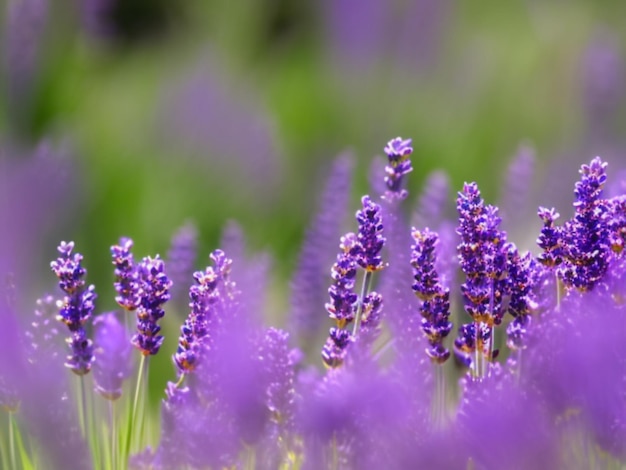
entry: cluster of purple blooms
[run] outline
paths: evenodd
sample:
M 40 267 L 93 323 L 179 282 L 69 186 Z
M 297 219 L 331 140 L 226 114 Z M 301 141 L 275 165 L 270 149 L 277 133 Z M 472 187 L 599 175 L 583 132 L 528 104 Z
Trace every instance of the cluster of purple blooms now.
M 332 268 L 324 307 L 333 323 L 320 350 L 325 371 L 307 362 L 308 351 L 293 346 L 286 330 L 262 327 L 268 267 L 264 259 L 247 257 L 241 235 L 235 228 L 211 256 L 212 265 L 193 273 L 197 233 L 189 224 L 174 238 L 167 262 L 177 269 L 176 279 L 190 278 L 188 310 L 172 358 L 178 379 L 168 383 L 163 401 L 159 442 L 152 448 L 140 437 L 130 450 L 129 466 L 140 469 L 256 467 L 261 468 L 529 468 L 618 467 L 626 461 L 626 313 L 623 290 L 626 232 L 626 196 L 604 197 L 607 164 L 597 157 L 581 168 L 572 218 L 557 226 L 557 210 L 539 207 L 538 214 L 543 226 L 536 241 L 541 253 L 521 252 L 502 229 L 498 208 L 485 203 L 476 183 L 466 183 L 457 197 L 458 225 L 416 228 L 404 223 L 401 205 L 406 200 L 405 177 L 411 170 L 412 141 L 395 138 L 387 144 L 384 182 L 377 196 L 364 195 L 356 215 L 357 230 L 340 236 L 340 249 Z M 26 339 L 30 349 L 48 351 L 53 360 L 58 329 L 50 322 L 52 309 L 69 330 L 67 367 L 82 378 L 93 369 L 95 391 L 113 402 L 125 394 L 124 381 L 133 374 L 130 350 L 134 345 L 145 359 L 158 353 L 165 343 L 160 324 L 173 284 L 159 255 L 134 261 L 132 239 L 123 238 L 111 248 L 117 303 L 127 315 L 124 322 L 116 311 L 94 315 L 96 295 L 72 241 L 59 244 L 59 258 L 50 263 L 64 297 L 57 301 L 52 295 L 41 299 Z M 0 379 L 0 397 L 11 414 L 19 410 L 19 394 Z M 298 312 L 310 311 L 317 315 L 324 300 L 313 292 L 295 297 L 316 306 L 298 305 Z M 308 328 L 306 339 L 324 331 L 319 322 L 302 317 Z M 446 384 L 460 379 L 458 406 Z M 445 258 L 456 244 L 457 273 Z M 317 264 L 302 262 L 299 270 L 318 270 Z M 136 317 L 135 333 L 130 336 L 129 317 Z M 311 273 L 299 272 L 295 279 L 314 279 Z M 457 292 L 454 287 L 457 274 L 464 278 Z M 456 321 L 458 335 L 449 340 Z M 338 168 L 346 169 L 345 159 L 339 159 Z M 405 255 L 397 254 L 407 240 Z M 397 293 L 413 291 L 406 299 Z M 303 251 L 313 257 L 311 246 Z

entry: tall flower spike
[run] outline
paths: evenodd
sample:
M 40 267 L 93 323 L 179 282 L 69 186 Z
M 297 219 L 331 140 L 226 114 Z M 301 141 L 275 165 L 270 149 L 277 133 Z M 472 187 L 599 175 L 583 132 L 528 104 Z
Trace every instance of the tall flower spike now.
M 539 207 L 538 214 L 543 223 L 540 236 L 537 240 L 537 244 L 543 251 L 538 257 L 538 261 L 548 268 L 552 268 L 561 264 L 563 260 L 562 256 L 563 252 L 561 227 L 554 227 L 554 222 L 558 219 L 560 215 L 554 208 L 550 209 L 543 207 Z
M 136 311 L 137 317 L 137 327 L 138 333 L 133 336 L 131 342 L 137 348 L 146 356 L 157 354 L 163 341 L 163 336 L 158 334 L 161 329 L 157 322 L 165 315 L 162 305 L 170 299 L 169 290 L 172 284 L 164 271 L 164 262 L 158 256 L 154 258 L 148 257 L 143 259 L 139 267 L 142 283 L 142 296 L 141 303 Z
M 539 307 L 533 296 L 533 291 L 537 277 L 535 273 L 538 267 L 536 262 L 530 253 L 520 256 L 516 247 L 512 244 L 508 244 L 507 255 L 507 266 L 508 276 L 507 281 L 509 285 L 510 299 L 508 307 L 508 311 L 514 318 L 507 328 L 507 345 L 513 350 L 524 349 L 526 345 L 524 336 L 529 325 L 532 313 Z
M 391 201 L 405 199 L 409 193 L 401 187 L 405 175 L 412 171 L 411 161 L 409 158 L 413 151 L 411 144 L 411 139 L 403 140 L 400 136 L 389 141 L 385 147 L 384 150 L 388 158 L 388 164 L 385 168 L 386 175 L 384 179 L 387 189 L 383 197 L 387 200 Z
M 131 347 L 126 329 L 116 316 L 115 312 L 101 314 L 94 320 L 96 348 L 95 352 L 96 360 L 94 368 L 94 378 L 96 385 L 96 391 L 108 400 L 116 400 L 122 395 L 122 382 L 132 374 L 131 360 Z
M 115 277 L 116 281 L 114 285 L 117 295 L 115 299 L 118 304 L 127 311 L 133 311 L 137 309 L 141 302 L 141 280 L 131 252 L 133 241 L 129 238 L 124 237 L 119 240 L 119 244 L 111 247 L 112 262 L 115 267 Z
M 444 338 L 448 336 L 452 328 L 452 324 L 449 320 L 449 289 L 442 286 L 435 265 L 436 257 L 435 250 L 438 240 L 437 234 L 426 229 L 422 232 L 413 227 L 411 234 L 415 243 L 412 247 L 411 264 L 413 268 L 414 280 L 412 287 L 421 304 L 419 310 L 422 317 L 421 325 L 430 347 L 425 351 L 434 363 L 442 364 L 449 358 L 450 352 L 443 345 Z
M 359 227 L 357 238 L 359 244 L 357 262 L 361 267 L 367 271 L 372 272 L 380 270 L 384 267 L 380 253 L 386 240 L 382 234 L 383 227 L 382 220 L 381 207 L 370 199 L 369 196 L 363 196 L 362 201 L 363 209 L 356 212 L 356 216 Z
M 189 288 L 190 312 L 181 329 L 177 351 L 173 356 L 173 360 L 180 374 L 190 373 L 195 370 L 201 357 L 203 350 L 210 347 L 210 339 L 211 326 L 218 321 L 220 313 L 218 309 L 220 302 L 231 301 L 235 293 L 235 284 L 230 279 L 230 272 L 232 261 L 222 250 L 215 250 L 210 256 L 214 263 L 213 267 L 209 266 L 203 271 L 199 271 L 192 274 L 197 283 Z
M 167 257 L 169 278 L 172 280 L 172 299 L 176 302 L 184 303 L 185 292 L 182 287 L 188 285 L 192 277 L 197 254 L 197 246 L 198 230 L 192 222 L 188 222 L 179 228 L 172 238 Z
M 51 268 L 59 280 L 59 285 L 66 295 L 56 303 L 59 310 L 58 320 L 66 324 L 71 333 L 67 341 L 70 346 L 71 354 L 67 359 L 65 365 L 78 375 L 83 375 L 89 372 L 94 359 L 92 342 L 87 337 L 84 326 L 93 313 L 95 307 L 94 302 L 96 297 L 94 285 L 90 285 L 86 290 L 84 278 L 86 271 L 81 265 L 82 255 L 75 253 L 72 257 L 72 252 L 74 248 L 74 242 L 61 242 L 57 249 L 62 256 L 51 263 Z
M 580 172 L 582 176 L 580 181 L 576 183 L 575 190 L 576 199 L 574 203 L 575 213 L 574 218 L 566 223 L 563 229 L 564 245 L 564 257 L 567 261 L 557 271 L 560 277 L 567 286 L 576 288 L 582 291 L 590 290 L 604 277 L 609 265 L 609 256 L 611 248 L 610 231 L 609 227 L 611 215 L 607 201 L 602 198 L 602 190 L 606 180 L 606 169 L 607 163 L 602 161 L 599 157 L 595 157 L 588 165 L 582 165 Z
M 337 328 L 331 328 L 330 335 L 322 352 L 322 357 L 326 365 L 330 367 L 335 367 L 341 364 L 345 355 L 345 351 L 353 336 L 347 331 L 343 329 L 354 320 L 358 302 L 358 295 L 354 292 L 354 288 L 357 270 L 357 261 L 356 254 L 359 250 L 359 244 L 357 236 L 353 233 L 349 233 L 341 238 L 340 249 L 337 259 L 331 270 L 333 283 L 328 290 L 330 300 L 326 305 L 326 309 L 329 313 L 330 318 L 334 320 Z

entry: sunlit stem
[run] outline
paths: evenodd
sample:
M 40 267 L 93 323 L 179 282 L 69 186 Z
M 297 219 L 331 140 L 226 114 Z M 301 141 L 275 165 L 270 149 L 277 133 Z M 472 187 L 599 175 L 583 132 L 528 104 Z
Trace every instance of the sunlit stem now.
M 138 404 L 143 381 L 144 370 L 147 366 L 147 356 L 142 354 L 139 367 L 135 391 L 131 411 L 127 428 L 126 448 L 124 454 L 126 459 L 128 458 L 131 448 L 131 441 L 133 434 L 133 429 L 137 416 Z
M 435 364 L 435 391 L 433 403 L 433 422 L 436 429 L 440 429 L 444 427 L 446 419 L 446 384 L 445 375 L 443 367 L 443 364 Z
M 17 464 L 15 448 L 15 440 L 14 431 L 15 425 L 14 418 L 14 412 L 8 412 L 9 435 L 9 439 L 11 468 L 18 469 Z
M 360 325 L 363 308 L 363 302 L 365 297 L 369 292 L 370 287 L 372 279 L 373 271 L 366 271 L 365 275 L 363 279 L 362 287 L 357 309 L 355 317 L 353 330 L 352 334 L 355 338 L 358 333 Z
M 556 272 L 555 270 L 555 276 L 556 296 L 556 310 L 559 311 L 560 309 L 562 294 L 562 285 L 560 281 Z
M 80 396 L 79 399 L 80 402 L 79 407 L 80 423 L 83 436 L 87 439 L 87 427 L 86 404 L 86 396 L 85 375 L 81 375 L 79 379 Z
M 111 440 L 110 448 L 111 456 L 110 454 L 112 468 L 118 468 L 117 455 L 117 426 L 115 410 L 115 403 L 113 400 L 109 400 L 108 408 L 109 410 L 110 436 L 110 442 Z

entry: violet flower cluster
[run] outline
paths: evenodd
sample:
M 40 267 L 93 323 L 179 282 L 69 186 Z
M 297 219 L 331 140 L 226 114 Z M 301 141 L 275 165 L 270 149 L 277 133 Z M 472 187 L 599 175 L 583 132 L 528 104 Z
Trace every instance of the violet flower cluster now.
M 92 466 L 100 469 L 103 452 L 113 468 L 153 469 L 208 468 L 378 469 L 383 468 L 622 468 L 626 462 L 626 339 L 625 276 L 626 196 L 604 194 L 607 164 L 597 157 L 581 168 L 581 179 L 575 186 L 572 218 L 560 224 L 556 209 L 538 208 L 542 227 L 537 239 L 537 255 L 519 250 L 504 230 L 497 206 L 485 202 L 476 183 L 465 183 L 457 198 L 456 257 L 450 255 L 452 222 L 439 220 L 435 227 L 410 226 L 399 206 L 406 202 L 405 177 L 412 169 L 410 140 L 398 138 L 387 143 L 388 166 L 380 178 L 388 188 L 377 197 L 363 196 L 356 217 L 356 231 L 343 234 L 330 274 L 326 312 L 332 323 L 327 336 L 315 345 L 322 355 L 308 353 L 296 340 L 315 341 L 315 335 L 302 335 L 303 327 L 320 323 L 303 315 L 327 316 L 319 309 L 299 310 L 295 335 L 274 326 L 263 326 L 268 314 L 263 297 L 268 281 L 267 257 L 248 257 L 241 231 L 231 226 L 219 249 L 212 250 L 208 267 L 191 274 L 196 244 L 182 251 L 178 280 L 189 292 L 188 314 L 180 328 L 171 371 L 162 399 L 160 416 L 142 418 L 141 379 L 146 358 L 175 347 L 176 336 L 161 330 L 173 283 L 159 255 L 134 262 L 131 239 L 123 238 L 111 248 L 114 270 L 115 301 L 122 311 L 95 314 L 95 288 L 86 284 L 82 256 L 74 251 L 74 242 L 59 244 L 60 257 L 51 264 L 64 296 L 57 303 L 58 319 L 69 328 L 70 355 L 65 364 L 111 404 L 106 416 L 98 405 L 89 410 L 81 393 L 50 387 L 54 403 L 77 398 L 81 426 L 45 413 L 34 405 L 28 391 L 48 376 L 39 371 L 59 361 L 50 310 L 55 298 L 48 296 L 40 300 L 27 334 L 19 333 L 16 322 L 7 321 L 1 335 L 16 353 L 17 368 L 40 367 L 24 382 L 15 379 L 15 368 L 0 367 L 0 399 L 25 441 L 41 443 L 33 409 L 72 441 L 61 447 L 76 449 L 76 455 L 92 455 Z M 306 244 L 302 255 L 327 258 L 328 243 Z M 133 402 L 127 384 L 137 357 L 141 357 Z M 399 305 L 393 293 L 409 294 L 407 305 Z M 14 338 L 24 338 L 25 362 Z M 126 398 L 129 406 L 114 408 L 112 402 Z M 101 419 L 105 433 L 89 424 Z M 449 338 L 457 318 L 458 338 Z M 136 328 L 128 328 L 130 315 L 136 316 Z M 104 434 L 108 445 L 94 443 Z M 167 259 L 176 265 L 176 249 Z M 300 280 L 293 288 L 307 288 Z M 142 355 L 131 355 L 133 345 Z

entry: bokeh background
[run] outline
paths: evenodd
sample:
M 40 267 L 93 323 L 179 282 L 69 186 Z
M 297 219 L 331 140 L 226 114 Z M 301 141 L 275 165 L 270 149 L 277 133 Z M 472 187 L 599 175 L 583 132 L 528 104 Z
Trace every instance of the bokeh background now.
M 331 164 L 340 152 L 351 151 L 355 159 L 352 207 L 356 210 L 359 196 L 369 191 L 371 162 L 392 136 L 412 137 L 415 149 L 407 210 L 411 212 L 429 173 L 440 169 L 449 176 L 450 217 L 454 215 L 453 197 L 464 181 L 477 181 L 489 203 L 520 195 L 525 203 L 505 220 L 515 242 L 531 248 L 539 225 L 533 212 L 538 204 L 558 207 L 567 217 L 579 165 L 598 154 L 608 161 L 613 191 L 621 191 L 620 170 L 626 166 L 626 3 L 613 1 L 461 0 L 184 0 L 3 0 L 0 41 L 1 59 L 0 170 L 2 203 L 1 266 L 12 273 L 26 312 L 36 296 L 55 287 L 48 266 L 59 240 L 74 239 L 99 294 L 98 311 L 115 309 L 109 248 L 122 235 L 134 238 L 136 256 L 167 252 L 172 234 L 189 220 L 197 225 L 199 236 L 198 269 L 207 264 L 209 252 L 217 247 L 227 221 L 234 220 L 242 226 L 251 252 L 267 251 L 273 259 L 270 324 L 284 325 L 289 302 L 288 285 L 306 229 L 312 219 Z M 534 169 L 506 181 L 509 164 L 520 154 L 534 157 Z M 178 320 L 166 324 L 166 350 L 175 349 Z M 163 354 L 162 366 L 170 368 L 168 355 Z

